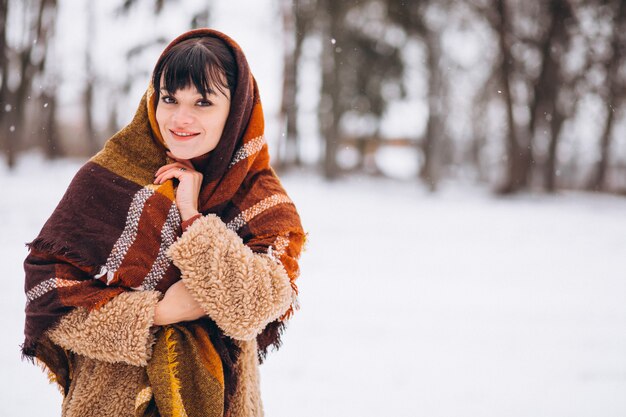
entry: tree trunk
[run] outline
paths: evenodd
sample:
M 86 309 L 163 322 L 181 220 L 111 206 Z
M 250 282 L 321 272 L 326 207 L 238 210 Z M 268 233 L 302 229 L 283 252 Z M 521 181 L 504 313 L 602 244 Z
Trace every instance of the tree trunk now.
M 554 79 L 558 72 L 555 68 L 557 64 L 552 57 L 552 50 L 554 43 L 558 26 L 563 24 L 554 13 L 555 7 L 549 7 L 550 13 L 548 17 L 550 19 L 549 28 L 546 35 L 542 40 L 540 45 L 541 59 L 541 69 L 538 77 L 534 84 L 533 95 L 529 107 L 530 119 L 527 132 L 528 136 L 528 153 L 529 157 L 526 159 L 528 174 L 527 183 L 529 183 L 535 158 L 533 146 L 536 139 L 537 127 L 542 118 L 542 112 L 550 112 L 551 114 L 555 111 L 555 107 L 558 81 Z M 546 172 L 543 178 L 547 178 Z
M 17 112 L 15 94 L 13 94 L 8 90 L 5 97 L 4 105 L 11 109 L 5 116 L 2 135 L 3 141 L 3 146 L 6 157 L 6 164 L 9 169 L 13 169 L 16 164 L 16 144 L 19 140 L 19 132 L 17 131 L 16 124 L 20 116 L 16 114 Z
M 91 47 L 95 44 L 94 33 L 96 32 L 94 26 L 94 6 L 93 2 L 87 2 L 87 18 L 88 22 L 86 35 L 85 54 L 85 65 L 86 81 L 83 99 L 84 99 L 84 114 L 85 132 L 89 154 L 93 156 L 99 149 L 95 124 L 93 118 L 93 110 L 95 75 L 93 69 Z
M 437 153 L 443 148 L 437 144 L 444 139 L 444 127 L 442 122 L 443 104 L 443 99 L 444 95 L 442 90 L 443 78 L 439 67 L 441 56 L 441 49 L 439 43 L 439 37 L 429 31 L 424 36 L 427 49 L 428 85 L 428 102 L 429 112 L 425 135 L 422 145 L 423 163 L 419 175 L 423 182 L 428 186 L 431 191 L 436 191 L 439 175 L 437 163 Z
M 287 146 L 287 156 L 293 159 L 293 165 L 301 166 L 300 147 L 300 138 L 297 125 L 298 108 L 297 101 L 297 90 L 299 70 L 299 63 L 302 53 L 302 47 L 304 40 L 308 33 L 311 25 L 311 21 L 312 17 L 308 14 L 305 15 L 304 11 L 299 7 L 300 3 L 296 1 L 295 28 L 295 46 L 293 56 L 293 95 L 291 99 L 293 100 L 293 106 L 288 111 L 286 132 Z
M 622 100 L 622 87 L 619 81 L 619 75 L 620 69 L 623 59 L 623 47 L 621 39 L 623 31 L 626 25 L 626 5 L 624 1 L 618 1 L 619 4 L 614 21 L 612 39 L 611 45 L 612 49 L 612 55 L 607 67 L 607 92 L 608 96 L 605 101 L 606 105 L 606 116 L 602 135 L 600 141 L 600 157 L 593 168 L 592 175 L 587 185 L 587 189 L 592 190 L 603 190 L 605 186 L 606 175 L 608 170 L 612 134 L 616 109 L 620 107 Z
M 20 68 L 20 82 L 16 90 L 9 93 L 9 98 L 8 102 L 12 110 L 8 113 L 7 122 L 8 129 L 6 149 L 7 155 L 7 163 L 10 168 L 14 168 L 16 161 L 16 154 L 18 149 L 18 145 L 22 142 L 25 136 L 24 131 L 25 124 L 24 122 L 25 110 L 29 96 L 30 88 L 33 75 L 33 68 L 30 62 L 30 56 L 32 48 L 29 46 L 19 54 Z
M 85 132 L 89 154 L 92 155 L 98 151 L 99 147 L 97 141 L 97 135 L 92 113 L 93 111 L 93 106 L 94 84 L 92 79 L 89 79 L 89 75 L 85 86 L 84 97 L 84 114 Z
M 560 134 L 565 118 L 563 114 L 557 110 L 555 104 L 554 108 L 555 108 L 550 125 L 551 129 L 550 136 L 550 140 L 544 174 L 544 182 L 546 191 L 550 192 L 554 192 L 556 188 L 557 153 Z
M 297 150 L 292 146 L 297 133 L 297 104 L 296 100 L 297 86 L 297 66 L 298 54 L 297 48 L 296 9 L 296 4 L 289 0 L 281 0 L 281 12 L 283 20 L 283 33 L 285 46 L 283 56 L 283 80 L 281 106 L 280 115 L 281 125 L 285 130 L 281 132 L 278 142 L 276 164 L 277 169 L 284 165 L 288 165 L 295 159 L 297 159 Z
M 15 165 L 15 158 L 13 144 L 13 140 L 14 132 L 10 132 L 10 125 L 7 119 L 10 117 L 10 113 L 15 110 L 10 96 L 10 92 L 8 88 L 8 67 L 10 55 L 6 37 L 7 27 L 7 21 L 9 9 L 8 0 L 0 0 L 0 67 L 1 75 L 0 98 L 0 136 L 2 139 L 2 147 L 6 156 L 7 164 L 10 169 Z
M 22 14 L 26 17 L 22 24 L 23 36 L 25 40 L 24 45 L 17 55 L 19 71 L 19 83 L 15 91 L 10 91 L 6 85 L 6 71 L 3 72 L 3 83 L 2 88 L 7 90 L 1 94 L 7 94 L 4 103 L 5 108 L 0 110 L 6 110 L 8 104 L 11 110 L 6 113 L 6 118 L 4 126 L 5 134 L 5 151 L 7 155 L 7 165 L 12 168 L 15 164 L 16 153 L 25 135 L 24 129 L 26 125 L 25 120 L 27 106 L 30 99 L 32 81 L 36 74 L 44 70 L 45 58 L 38 62 L 32 62 L 32 53 L 35 43 L 39 43 L 42 48 L 46 49 L 47 35 L 54 22 L 54 14 L 49 11 L 56 12 L 56 0 L 40 0 L 37 6 L 37 12 L 34 16 L 34 22 L 28 21 L 29 14 Z M 8 65 L 5 60 L 2 65 Z M 8 12 L 5 7 L 3 12 Z
M 45 93 L 42 97 L 42 101 L 44 101 L 45 105 L 42 115 L 42 131 L 43 135 L 46 139 L 46 157 L 50 159 L 58 158 L 59 156 L 63 155 L 63 150 L 59 141 L 56 120 L 57 102 L 56 95 L 56 89 L 51 93 L 53 94 Z
M 610 91 L 606 112 L 607 110 L 603 131 L 600 140 L 600 157 L 593 168 L 593 173 L 587 187 L 588 190 L 597 191 L 602 191 L 605 187 L 605 180 L 608 166 L 610 146 L 611 144 L 611 136 L 613 128 L 615 112 L 614 107 L 615 101 L 615 94 Z
M 57 158 L 63 155 L 63 150 L 59 140 L 56 121 L 57 107 L 57 98 L 58 90 L 55 84 L 49 83 L 41 93 L 39 98 L 40 104 L 40 118 L 41 136 L 47 159 L 52 159 Z M 48 71 L 49 66 L 48 63 L 56 58 L 51 50 L 50 46 L 54 38 L 54 29 L 56 21 L 57 0 L 46 0 L 47 6 L 50 12 L 45 22 L 40 23 L 40 30 L 37 36 L 40 42 L 44 42 L 46 53 L 39 66 L 37 72 L 43 76 L 44 72 Z
M 543 64 L 541 74 L 534 93 L 538 95 L 536 99 L 535 113 L 532 118 L 531 133 L 535 133 L 540 110 L 544 107 L 551 117 L 548 118 L 550 131 L 548 150 L 544 167 L 544 189 L 549 192 L 554 192 L 556 187 L 557 153 L 561 129 L 568 113 L 574 110 L 564 110 L 563 105 L 559 105 L 559 99 L 560 91 L 572 87 L 563 79 L 561 62 L 563 61 L 563 55 L 569 42 L 567 21 L 573 14 L 568 0 L 552 0 L 549 4 L 550 26 L 543 47 Z
M 497 191 L 502 194 L 514 193 L 525 185 L 525 174 L 522 161 L 523 157 L 519 144 L 516 131 L 516 125 L 513 112 L 513 101 L 510 86 L 510 79 L 512 71 L 512 58 L 507 40 L 509 28 L 506 6 L 503 0 L 495 0 L 495 7 L 498 17 L 497 27 L 499 46 L 501 57 L 501 62 L 499 70 L 502 84 L 502 95 L 505 103 L 507 118 L 508 129 L 506 141 L 507 163 L 507 167 L 506 176 L 503 184 Z
M 323 32 L 327 36 L 323 36 L 322 65 L 322 86 L 320 108 L 320 128 L 325 141 L 324 164 L 324 176 L 328 179 L 333 179 L 339 176 L 339 170 L 336 159 L 338 148 L 339 120 L 341 116 L 339 86 L 339 73 L 338 68 L 340 64 L 336 50 L 336 40 L 341 38 L 339 33 L 341 24 L 340 5 L 336 2 L 329 0 L 326 4 L 327 17 L 326 21 L 327 29 Z

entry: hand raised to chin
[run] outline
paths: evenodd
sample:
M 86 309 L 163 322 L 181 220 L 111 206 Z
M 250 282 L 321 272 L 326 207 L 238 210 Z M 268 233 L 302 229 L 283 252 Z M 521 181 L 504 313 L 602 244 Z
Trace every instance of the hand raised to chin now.
M 176 191 L 176 204 L 181 214 L 182 220 L 184 221 L 198 214 L 198 198 L 203 179 L 202 173 L 196 171 L 190 160 L 178 159 L 168 150 L 167 155 L 176 161 L 173 163 L 167 164 L 159 168 L 155 174 L 154 184 L 161 184 L 167 180 L 175 178 L 180 180 Z

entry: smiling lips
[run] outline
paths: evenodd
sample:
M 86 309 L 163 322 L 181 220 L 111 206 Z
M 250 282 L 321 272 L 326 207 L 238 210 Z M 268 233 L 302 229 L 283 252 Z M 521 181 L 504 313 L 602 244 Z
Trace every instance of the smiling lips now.
M 199 133 L 188 132 L 182 131 L 175 131 L 170 129 L 169 131 L 175 139 L 182 140 L 187 140 L 197 136 Z

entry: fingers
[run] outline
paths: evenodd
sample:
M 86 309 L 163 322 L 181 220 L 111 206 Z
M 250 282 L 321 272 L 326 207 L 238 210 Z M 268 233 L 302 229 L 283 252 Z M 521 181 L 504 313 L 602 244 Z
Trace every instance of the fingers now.
M 190 173 L 187 171 L 181 171 L 181 167 L 175 166 L 160 172 L 156 177 L 154 181 L 155 184 L 160 184 L 169 179 L 176 178 L 180 180 L 184 175 L 188 175 Z M 186 167 L 182 167 L 186 169 Z
M 190 183 L 197 184 L 201 184 L 203 175 L 199 172 L 177 163 L 173 164 L 169 164 L 160 168 L 155 175 L 154 183 L 157 184 L 163 183 L 166 179 L 176 178 L 181 181 L 185 178 L 190 178 Z
M 164 165 L 157 170 L 155 174 L 155 178 L 154 183 L 161 183 L 166 180 L 172 178 L 181 178 L 180 174 L 186 171 L 196 173 L 195 167 L 193 165 L 190 160 L 181 159 L 177 158 L 168 150 L 166 153 L 168 157 L 174 160 L 175 162 Z M 181 172 L 181 168 L 183 169 Z M 166 175 L 164 174 L 169 173 Z
M 179 170 L 182 168 L 186 171 L 195 172 L 193 165 L 191 167 L 187 165 L 183 164 L 179 162 L 173 162 L 175 163 L 168 164 L 161 167 L 156 171 L 155 176 L 156 177 L 157 177 L 166 171 L 170 170 L 171 169 L 175 169 Z M 183 172 L 185 171 L 180 171 Z
M 162 166 L 156 171 L 155 176 L 155 177 L 166 170 L 176 167 L 177 168 L 182 168 L 189 169 L 189 167 L 178 162 L 174 162 L 174 163 L 167 164 Z

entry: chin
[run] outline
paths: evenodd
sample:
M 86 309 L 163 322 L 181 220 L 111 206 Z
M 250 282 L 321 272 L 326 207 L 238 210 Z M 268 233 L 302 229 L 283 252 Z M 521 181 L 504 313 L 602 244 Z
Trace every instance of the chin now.
M 168 145 L 169 150 L 177 159 L 181 159 L 188 160 L 193 158 L 196 156 L 194 152 L 190 150 L 185 150 L 177 149 L 174 147 L 169 147 Z

